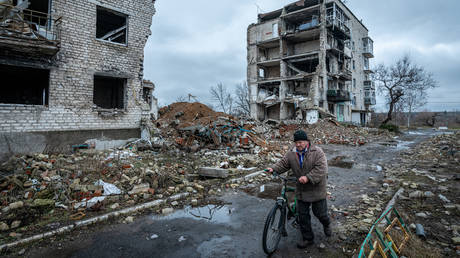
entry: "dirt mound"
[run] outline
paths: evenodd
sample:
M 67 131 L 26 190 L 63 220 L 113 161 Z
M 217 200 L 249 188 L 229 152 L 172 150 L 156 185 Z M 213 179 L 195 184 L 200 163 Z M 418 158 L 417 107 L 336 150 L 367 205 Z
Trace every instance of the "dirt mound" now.
M 173 103 L 168 106 L 164 107 L 159 110 L 160 117 L 159 121 L 173 121 L 177 119 L 180 121 L 179 128 L 190 126 L 196 124 L 210 124 L 208 123 L 215 120 L 219 117 L 232 117 L 222 112 L 216 112 L 210 108 L 206 105 L 198 102 L 191 103 L 185 102 L 176 102 L 178 103 Z

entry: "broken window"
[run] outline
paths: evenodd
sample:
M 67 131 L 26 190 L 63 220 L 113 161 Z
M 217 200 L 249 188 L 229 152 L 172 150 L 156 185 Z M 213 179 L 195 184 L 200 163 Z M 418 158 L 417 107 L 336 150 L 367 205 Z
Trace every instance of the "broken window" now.
M 0 103 L 7 104 L 43 105 L 48 105 L 49 74 L 49 70 L 4 65 L 0 65 L 0 78 L 2 78 L 2 94 L 0 94 Z
M 127 15 L 120 13 L 98 6 L 97 11 L 96 38 L 99 39 L 111 42 L 119 43 L 127 45 Z
M 108 77 L 104 76 L 100 76 L 94 75 L 94 86 L 93 103 L 97 105 L 98 107 L 106 109 L 124 109 L 124 90 L 126 83 L 126 79 L 122 78 Z

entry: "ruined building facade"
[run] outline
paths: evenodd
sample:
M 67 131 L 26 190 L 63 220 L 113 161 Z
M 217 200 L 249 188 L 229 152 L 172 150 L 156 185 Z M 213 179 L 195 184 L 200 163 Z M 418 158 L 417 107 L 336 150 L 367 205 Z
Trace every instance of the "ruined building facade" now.
M 154 111 L 152 100 L 153 83 L 148 83 L 143 87 L 143 69 L 144 47 L 151 32 L 150 28 L 155 10 L 153 0 L 0 0 L 0 73 L 2 80 L 2 92 L 0 96 L 0 154 L 34 151 L 49 151 L 58 146 L 65 148 L 92 138 L 99 139 L 118 140 L 140 137 L 141 118 L 148 118 Z
M 258 15 L 258 23 L 249 25 L 247 34 L 248 82 L 250 93 L 251 116 L 258 120 L 303 120 L 309 123 L 315 123 L 321 115 L 333 115 L 339 121 L 365 125 L 370 121 L 370 113 L 375 102 L 375 88 L 370 76 L 369 60 L 373 57 L 373 41 L 368 35 L 368 30 L 340 0 L 301 0 L 274 11 Z

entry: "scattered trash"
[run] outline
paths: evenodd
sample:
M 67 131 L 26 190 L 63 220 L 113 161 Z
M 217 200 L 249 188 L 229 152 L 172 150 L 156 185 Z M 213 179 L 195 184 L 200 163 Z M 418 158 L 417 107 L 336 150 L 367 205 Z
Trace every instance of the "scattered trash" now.
M 150 236 L 150 239 L 155 239 L 159 237 L 157 234 L 154 234 Z
M 177 240 L 180 242 L 184 241 L 187 239 L 183 236 L 182 236 Z
M 103 180 L 98 180 L 95 184 L 95 185 L 99 185 L 103 186 L 104 191 L 103 195 L 107 196 L 110 195 L 116 195 L 121 194 L 121 190 L 119 188 L 112 184 L 104 182 Z
M 423 239 L 424 240 L 426 240 L 426 236 L 425 233 L 424 228 L 421 224 L 417 224 L 415 225 L 416 229 L 416 235 Z

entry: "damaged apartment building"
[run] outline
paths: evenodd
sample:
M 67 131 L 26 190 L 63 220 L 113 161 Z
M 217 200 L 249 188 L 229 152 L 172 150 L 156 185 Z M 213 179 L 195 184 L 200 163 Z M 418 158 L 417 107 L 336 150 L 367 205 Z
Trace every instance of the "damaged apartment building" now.
M 91 143 L 102 148 L 131 139 L 139 138 L 141 123 L 156 113 L 156 101 L 152 94 L 154 87 L 153 83 L 143 80 L 144 47 L 151 32 L 150 28 L 155 10 L 153 0 L 0 0 L 0 77 L 2 78 L 0 100 L 0 159 L 15 153 L 68 150 L 76 145 L 88 145 L 88 140 L 94 139 Z
M 375 88 L 370 76 L 369 58 L 373 58 L 373 41 L 368 35 L 368 30 L 358 18 L 339 0 L 302 0 L 290 4 L 278 10 L 258 15 L 258 23 L 249 25 L 247 38 L 248 44 L 248 81 L 250 96 L 251 116 L 258 120 L 302 120 L 308 123 L 315 123 L 320 116 L 334 116 L 338 121 L 366 125 L 370 120 L 370 113 L 375 102 Z

